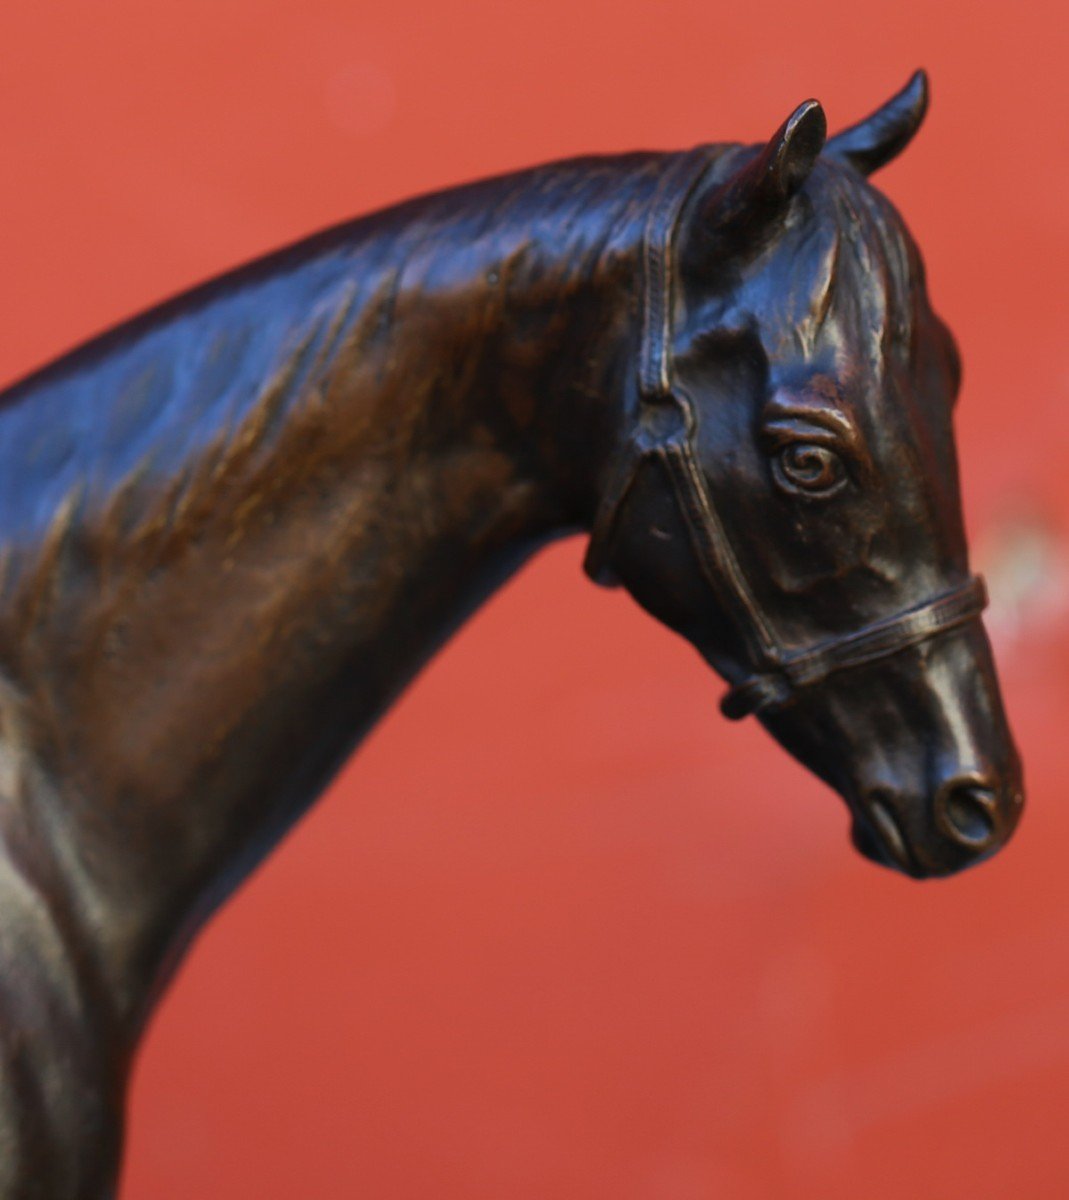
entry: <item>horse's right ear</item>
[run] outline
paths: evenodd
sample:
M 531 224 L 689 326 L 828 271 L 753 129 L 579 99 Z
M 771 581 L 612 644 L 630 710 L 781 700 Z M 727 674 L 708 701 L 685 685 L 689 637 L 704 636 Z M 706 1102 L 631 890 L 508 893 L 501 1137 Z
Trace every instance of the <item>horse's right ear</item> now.
M 923 121 L 929 102 L 929 84 L 925 70 L 917 70 L 904 88 L 875 112 L 857 124 L 835 135 L 828 143 L 826 148 L 829 155 L 846 162 L 866 176 L 872 173 L 898 155 L 910 141 Z
M 695 220 L 705 235 L 714 237 L 722 250 L 749 250 L 764 240 L 765 233 L 776 226 L 786 213 L 792 198 L 804 184 L 824 146 L 827 128 L 823 109 L 817 100 L 807 100 L 796 109 L 755 157 L 750 160 L 722 185 L 703 198 Z

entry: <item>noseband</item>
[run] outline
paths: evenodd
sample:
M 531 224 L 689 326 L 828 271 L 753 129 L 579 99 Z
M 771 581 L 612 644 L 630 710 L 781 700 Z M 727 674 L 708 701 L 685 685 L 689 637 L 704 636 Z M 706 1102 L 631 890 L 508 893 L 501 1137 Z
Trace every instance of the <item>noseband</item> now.
M 642 464 L 659 461 L 666 470 L 701 570 L 713 593 L 747 646 L 751 673 L 731 687 L 720 703 L 725 715 L 733 719 L 778 709 L 790 703 L 800 689 L 819 683 L 833 673 L 868 664 L 928 640 L 977 618 L 988 603 L 984 583 L 978 576 L 919 605 L 851 632 L 801 649 L 784 647 L 757 603 L 731 547 L 694 451 L 695 414 L 690 398 L 672 379 L 673 243 L 681 211 L 712 161 L 707 147 L 699 147 L 676 158 L 662 177 L 647 220 L 642 251 L 643 321 L 638 373 L 639 408 L 635 425 L 600 504 L 583 566 L 598 584 L 616 583 L 608 560 L 622 507 Z

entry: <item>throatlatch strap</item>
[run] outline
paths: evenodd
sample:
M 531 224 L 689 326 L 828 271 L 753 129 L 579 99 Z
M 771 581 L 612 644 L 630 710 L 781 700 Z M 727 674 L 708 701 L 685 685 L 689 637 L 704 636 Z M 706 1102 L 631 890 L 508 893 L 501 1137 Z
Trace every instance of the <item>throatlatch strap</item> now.
M 680 212 L 714 158 L 708 146 L 700 146 L 674 157 L 659 180 L 645 225 L 641 255 L 642 319 L 638 374 L 639 411 L 633 433 L 623 448 L 598 507 L 584 561 L 584 569 L 595 582 L 611 587 L 617 582 L 607 561 L 618 514 L 642 459 L 660 453 L 660 444 L 646 435 L 641 405 L 672 402 L 670 355 L 672 303 L 672 243 Z M 680 420 L 689 434 L 690 412 L 686 406 L 680 406 Z

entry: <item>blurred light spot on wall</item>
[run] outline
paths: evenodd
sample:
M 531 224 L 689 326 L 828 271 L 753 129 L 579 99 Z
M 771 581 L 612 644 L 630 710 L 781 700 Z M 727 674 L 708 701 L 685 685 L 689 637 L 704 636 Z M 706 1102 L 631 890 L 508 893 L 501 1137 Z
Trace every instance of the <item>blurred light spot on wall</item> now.
M 991 600 L 987 623 L 996 644 L 1010 647 L 1027 638 L 1045 637 L 1059 629 L 1069 630 L 1069 546 L 1064 535 L 1040 514 L 1021 514 L 1007 517 L 990 528 L 977 546 L 976 563 L 987 579 Z

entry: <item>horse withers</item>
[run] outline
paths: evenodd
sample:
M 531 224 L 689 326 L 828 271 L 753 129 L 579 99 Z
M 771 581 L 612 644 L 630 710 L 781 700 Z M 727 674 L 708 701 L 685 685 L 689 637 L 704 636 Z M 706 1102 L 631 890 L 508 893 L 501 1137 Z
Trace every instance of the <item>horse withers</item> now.
M 920 257 L 899 216 L 866 179 L 909 141 L 923 117 L 927 88 L 922 75 L 871 117 L 827 142 L 818 104 L 803 104 L 767 144 L 572 160 L 442 192 L 342 226 L 192 291 L 79 348 L 0 395 L 0 1198 L 98 1200 L 115 1186 L 128 1066 L 146 1017 L 197 928 L 317 796 L 357 741 L 455 626 L 537 547 L 562 534 L 590 529 L 589 572 L 625 584 L 641 604 L 692 642 L 729 684 L 725 712 L 756 715 L 785 747 L 846 797 L 863 851 L 914 876 L 945 874 L 986 857 L 1009 838 L 1021 810 L 1021 779 L 982 626 L 983 584 L 968 571 L 950 418 L 960 370 L 952 339 L 929 307 Z

